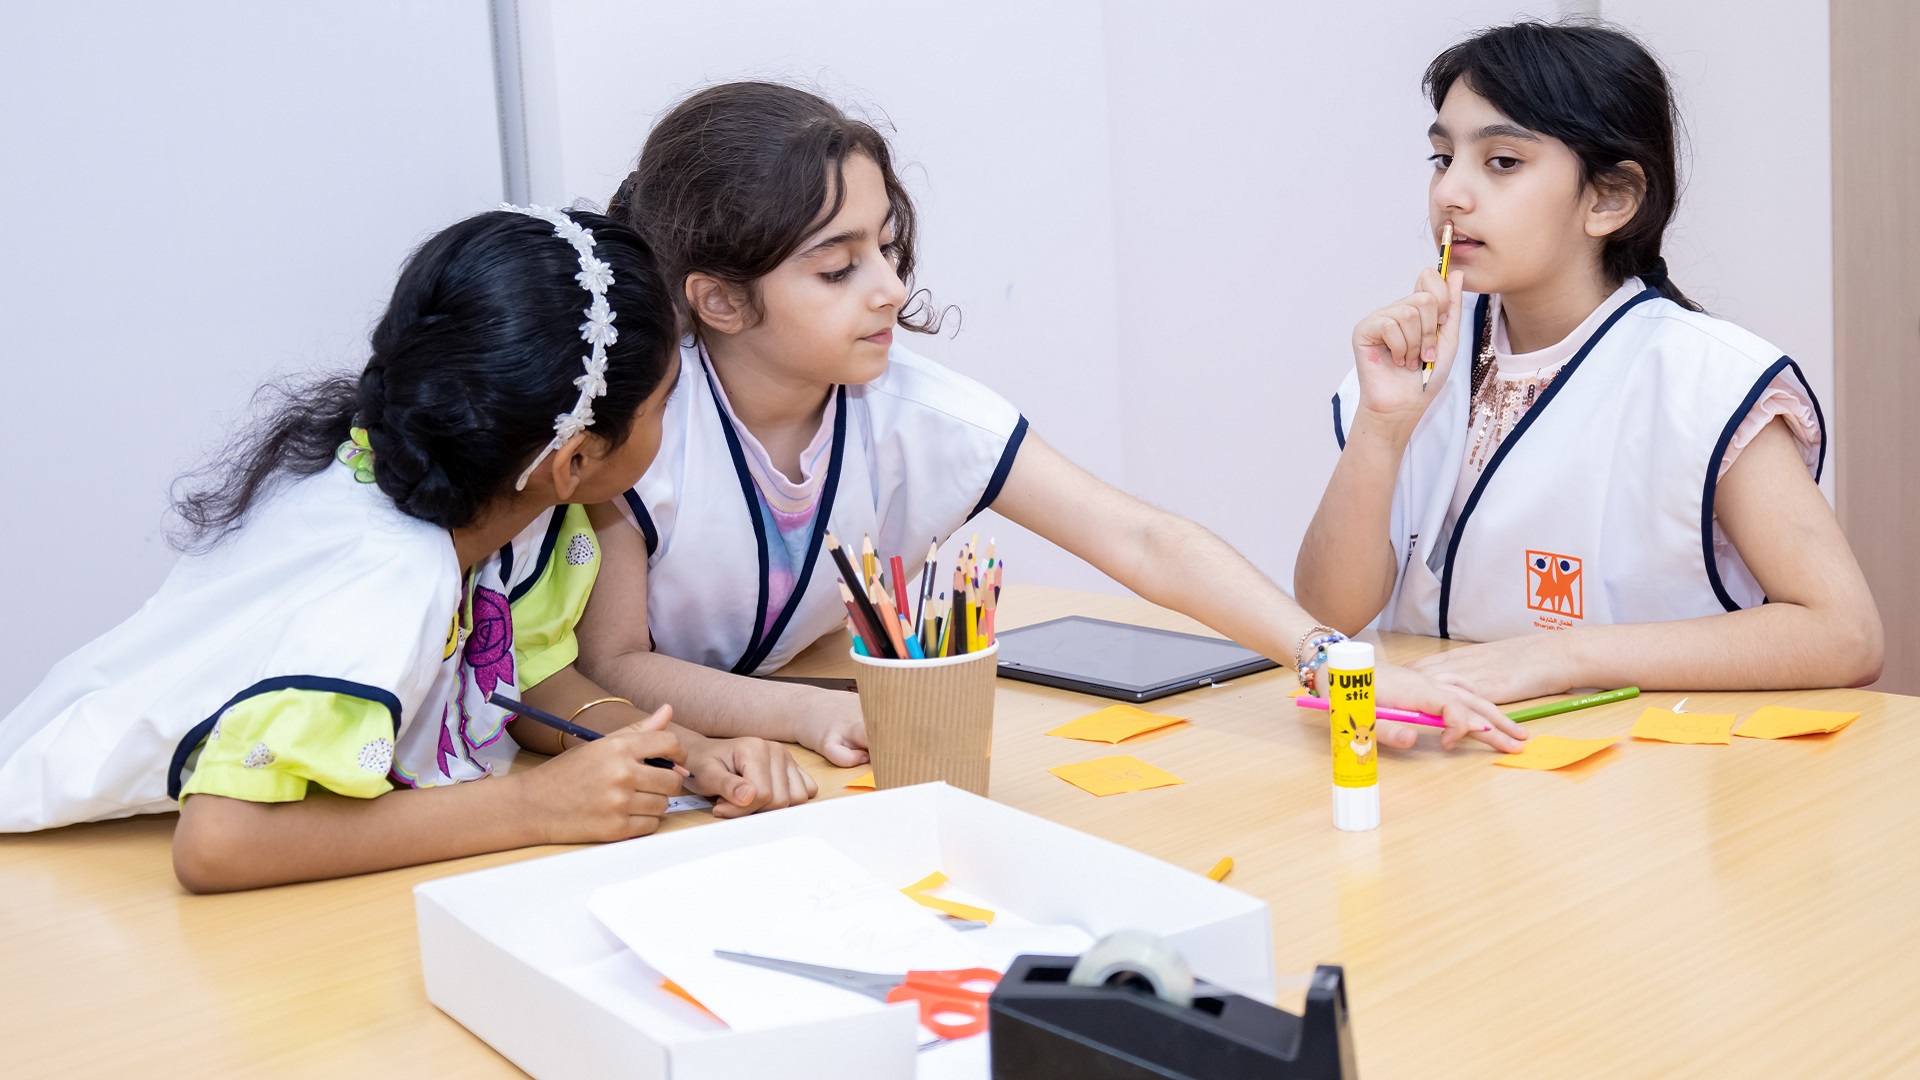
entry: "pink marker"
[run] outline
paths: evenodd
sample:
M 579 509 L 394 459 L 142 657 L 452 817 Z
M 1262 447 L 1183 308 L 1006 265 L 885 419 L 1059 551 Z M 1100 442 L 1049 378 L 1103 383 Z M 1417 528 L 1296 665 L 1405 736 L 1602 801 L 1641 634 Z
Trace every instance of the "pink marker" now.
M 1418 725 L 1443 728 L 1447 726 L 1443 718 L 1430 713 L 1379 706 L 1375 707 L 1376 718 Z M 1327 700 L 1302 693 L 1294 699 L 1297 706 L 1325 711 L 1330 707 Z M 1472 732 L 1492 730 L 1490 725 L 1480 724 L 1469 728 Z

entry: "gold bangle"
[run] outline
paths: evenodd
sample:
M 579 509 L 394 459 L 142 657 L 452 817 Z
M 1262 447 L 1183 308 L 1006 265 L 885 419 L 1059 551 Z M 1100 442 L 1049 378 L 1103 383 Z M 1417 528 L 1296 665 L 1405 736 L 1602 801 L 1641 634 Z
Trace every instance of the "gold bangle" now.
M 587 702 L 579 707 L 567 718 L 570 723 L 576 721 L 578 717 L 593 707 L 603 704 L 616 702 L 627 705 L 629 708 L 634 707 L 632 702 L 622 697 L 614 696 L 607 696 Z

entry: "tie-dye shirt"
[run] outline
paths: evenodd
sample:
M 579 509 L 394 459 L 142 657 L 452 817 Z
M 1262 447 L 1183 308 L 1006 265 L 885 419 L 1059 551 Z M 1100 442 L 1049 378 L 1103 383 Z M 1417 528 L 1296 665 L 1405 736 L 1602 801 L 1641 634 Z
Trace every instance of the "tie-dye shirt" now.
M 789 600 L 808 553 L 820 495 L 828 468 L 838 395 L 829 394 L 819 428 L 799 457 L 800 477 L 796 482 L 774 465 L 766 449 L 735 415 L 723 387 L 715 380 L 716 393 L 730 424 L 738 434 L 749 473 L 753 480 L 764 531 L 768 539 L 769 571 L 768 605 L 762 632 L 768 632 Z

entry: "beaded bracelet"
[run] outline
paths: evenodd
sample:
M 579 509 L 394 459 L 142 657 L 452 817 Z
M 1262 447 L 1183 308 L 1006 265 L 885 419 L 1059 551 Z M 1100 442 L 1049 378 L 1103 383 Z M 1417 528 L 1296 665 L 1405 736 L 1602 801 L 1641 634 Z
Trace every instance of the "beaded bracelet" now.
M 1345 635 L 1329 627 L 1315 626 L 1304 635 L 1296 649 L 1297 673 L 1300 684 L 1310 693 L 1316 693 L 1317 670 L 1327 662 L 1326 647 L 1331 644 L 1347 640 Z

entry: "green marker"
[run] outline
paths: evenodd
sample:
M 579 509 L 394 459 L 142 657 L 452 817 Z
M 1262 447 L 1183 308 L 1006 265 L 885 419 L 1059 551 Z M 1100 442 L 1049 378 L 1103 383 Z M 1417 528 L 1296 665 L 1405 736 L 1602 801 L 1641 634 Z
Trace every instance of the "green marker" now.
M 1524 722 L 1637 697 L 1640 692 L 1638 686 L 1619 689 L 1541 705 L 1515 711 L 1507 714 L 1510 720 Z

